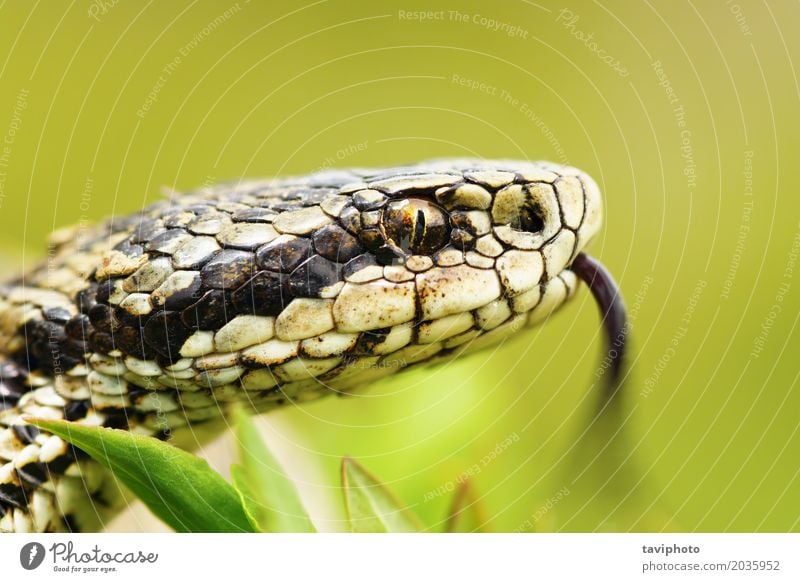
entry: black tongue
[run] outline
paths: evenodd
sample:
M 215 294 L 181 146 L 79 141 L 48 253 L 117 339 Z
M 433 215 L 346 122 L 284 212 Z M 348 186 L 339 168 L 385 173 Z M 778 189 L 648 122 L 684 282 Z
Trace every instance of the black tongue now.
M 626 311 L 619 287 L 607 269 L 599 262 L 584 253 L 579 253 L 572 264 L 571 270 L 582 280 L 586 283 L 599 306 L 606 334 L 606 356 L 603 361 L 603 365 L 607 367 L 609 390 L 615 390 L 619 383 L 624 369 L 628 329 Z

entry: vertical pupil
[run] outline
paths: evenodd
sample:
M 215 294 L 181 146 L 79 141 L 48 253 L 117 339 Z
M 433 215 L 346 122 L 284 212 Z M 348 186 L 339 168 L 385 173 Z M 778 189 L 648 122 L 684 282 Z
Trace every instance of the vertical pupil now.
M 445 210 L 434 203 L 422 198 L 412 197 L 391 202 L 383 211 L 381 218 L 381 228 L 388 242 L 408 254 L 430 254 L 447 244 L 450 234 L 449 218 Z
M 416 249 L 420 248 L 425 234 L 425 212 L 421 209 L 417 209 L 416 219 L 413 232 L 412 247 Z

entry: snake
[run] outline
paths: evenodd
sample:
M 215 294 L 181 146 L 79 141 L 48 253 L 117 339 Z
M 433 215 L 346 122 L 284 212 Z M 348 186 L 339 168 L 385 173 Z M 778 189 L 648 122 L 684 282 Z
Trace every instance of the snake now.
M 574 167 L 548 162 L 470 159 L 437 159 L 388 168 L 325 169 L 303 176 L 240 180 L 169 195 L 134 214 L 58 230 L 49 237 L 47 258 L 27 272 L 0 285 L 0 532 L 97 532 L 121 507 L 119 487 L 108 470 L 63 439 L 27 422 L 28 418 L 57 419 L 166 439 L 183 447 L 180 436 L 198 426 L 222 426 L 230 408 L 244 404 L 259 413 L 336 394 L 350 395 L 389 375 L 475 353 L 547 320 L 574 296 L 583 280 L 602 309 L 613 377 L 622 369 L 621 333 L 625 326 L 624 306 L 615 282 L 604 266 L 583 251 L 601 229 L 603 211 L 600 190 L 591 176 Z

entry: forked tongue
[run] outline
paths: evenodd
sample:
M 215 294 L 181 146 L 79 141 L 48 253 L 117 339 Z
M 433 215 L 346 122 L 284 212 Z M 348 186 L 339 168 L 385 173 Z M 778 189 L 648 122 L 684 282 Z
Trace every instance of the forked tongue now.
M 605 349 L 606 353 L 601 365 L 608 370 L 607 379 L 607 397 L 615 392 L 625 371 L 626 346 L 628 330 L 626 311 L 619 287 L 607 269 L 599 262 L 593 258 L 583 253 L 579 253 L 573 262 L 571 269 L 589 288 L 599 307 L 605 331 Z
M 598 399 L 598 404 L 579 434 L 564 476 L 566 486 L 572 493 L 559 509 L 564 521 L 560 527 L 565 530 L 592 528 L 601 531 L 623 531 L 627 529 L 662 529 L 670 520 L 657 508 L 652 507 L 650 486 L 644 478 L 632 446 L 628 425 L 633 411 L 623 405 L 624 391 L 620 389 L 627 382 L 626 353 L 629 328 L 620 289 L 609 272 L 601 263 L 581 252 L 574 261 L 570 269 L 587 285 L 598 305 L 605 332 L 604 354 L 601 367 L 605 389 Z

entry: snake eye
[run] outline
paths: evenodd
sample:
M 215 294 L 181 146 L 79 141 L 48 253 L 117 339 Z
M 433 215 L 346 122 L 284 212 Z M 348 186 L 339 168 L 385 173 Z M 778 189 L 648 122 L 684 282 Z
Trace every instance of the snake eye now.
M 445 245 L 449 239 L 449 223 L 448 216 L 445 210 L 433 203 L 420 198 L 407 198 L 391 202 L 385 209 L 382 218 L 382 226 L 386 239 L 404 251 L 411 254 L 431 254 Z

